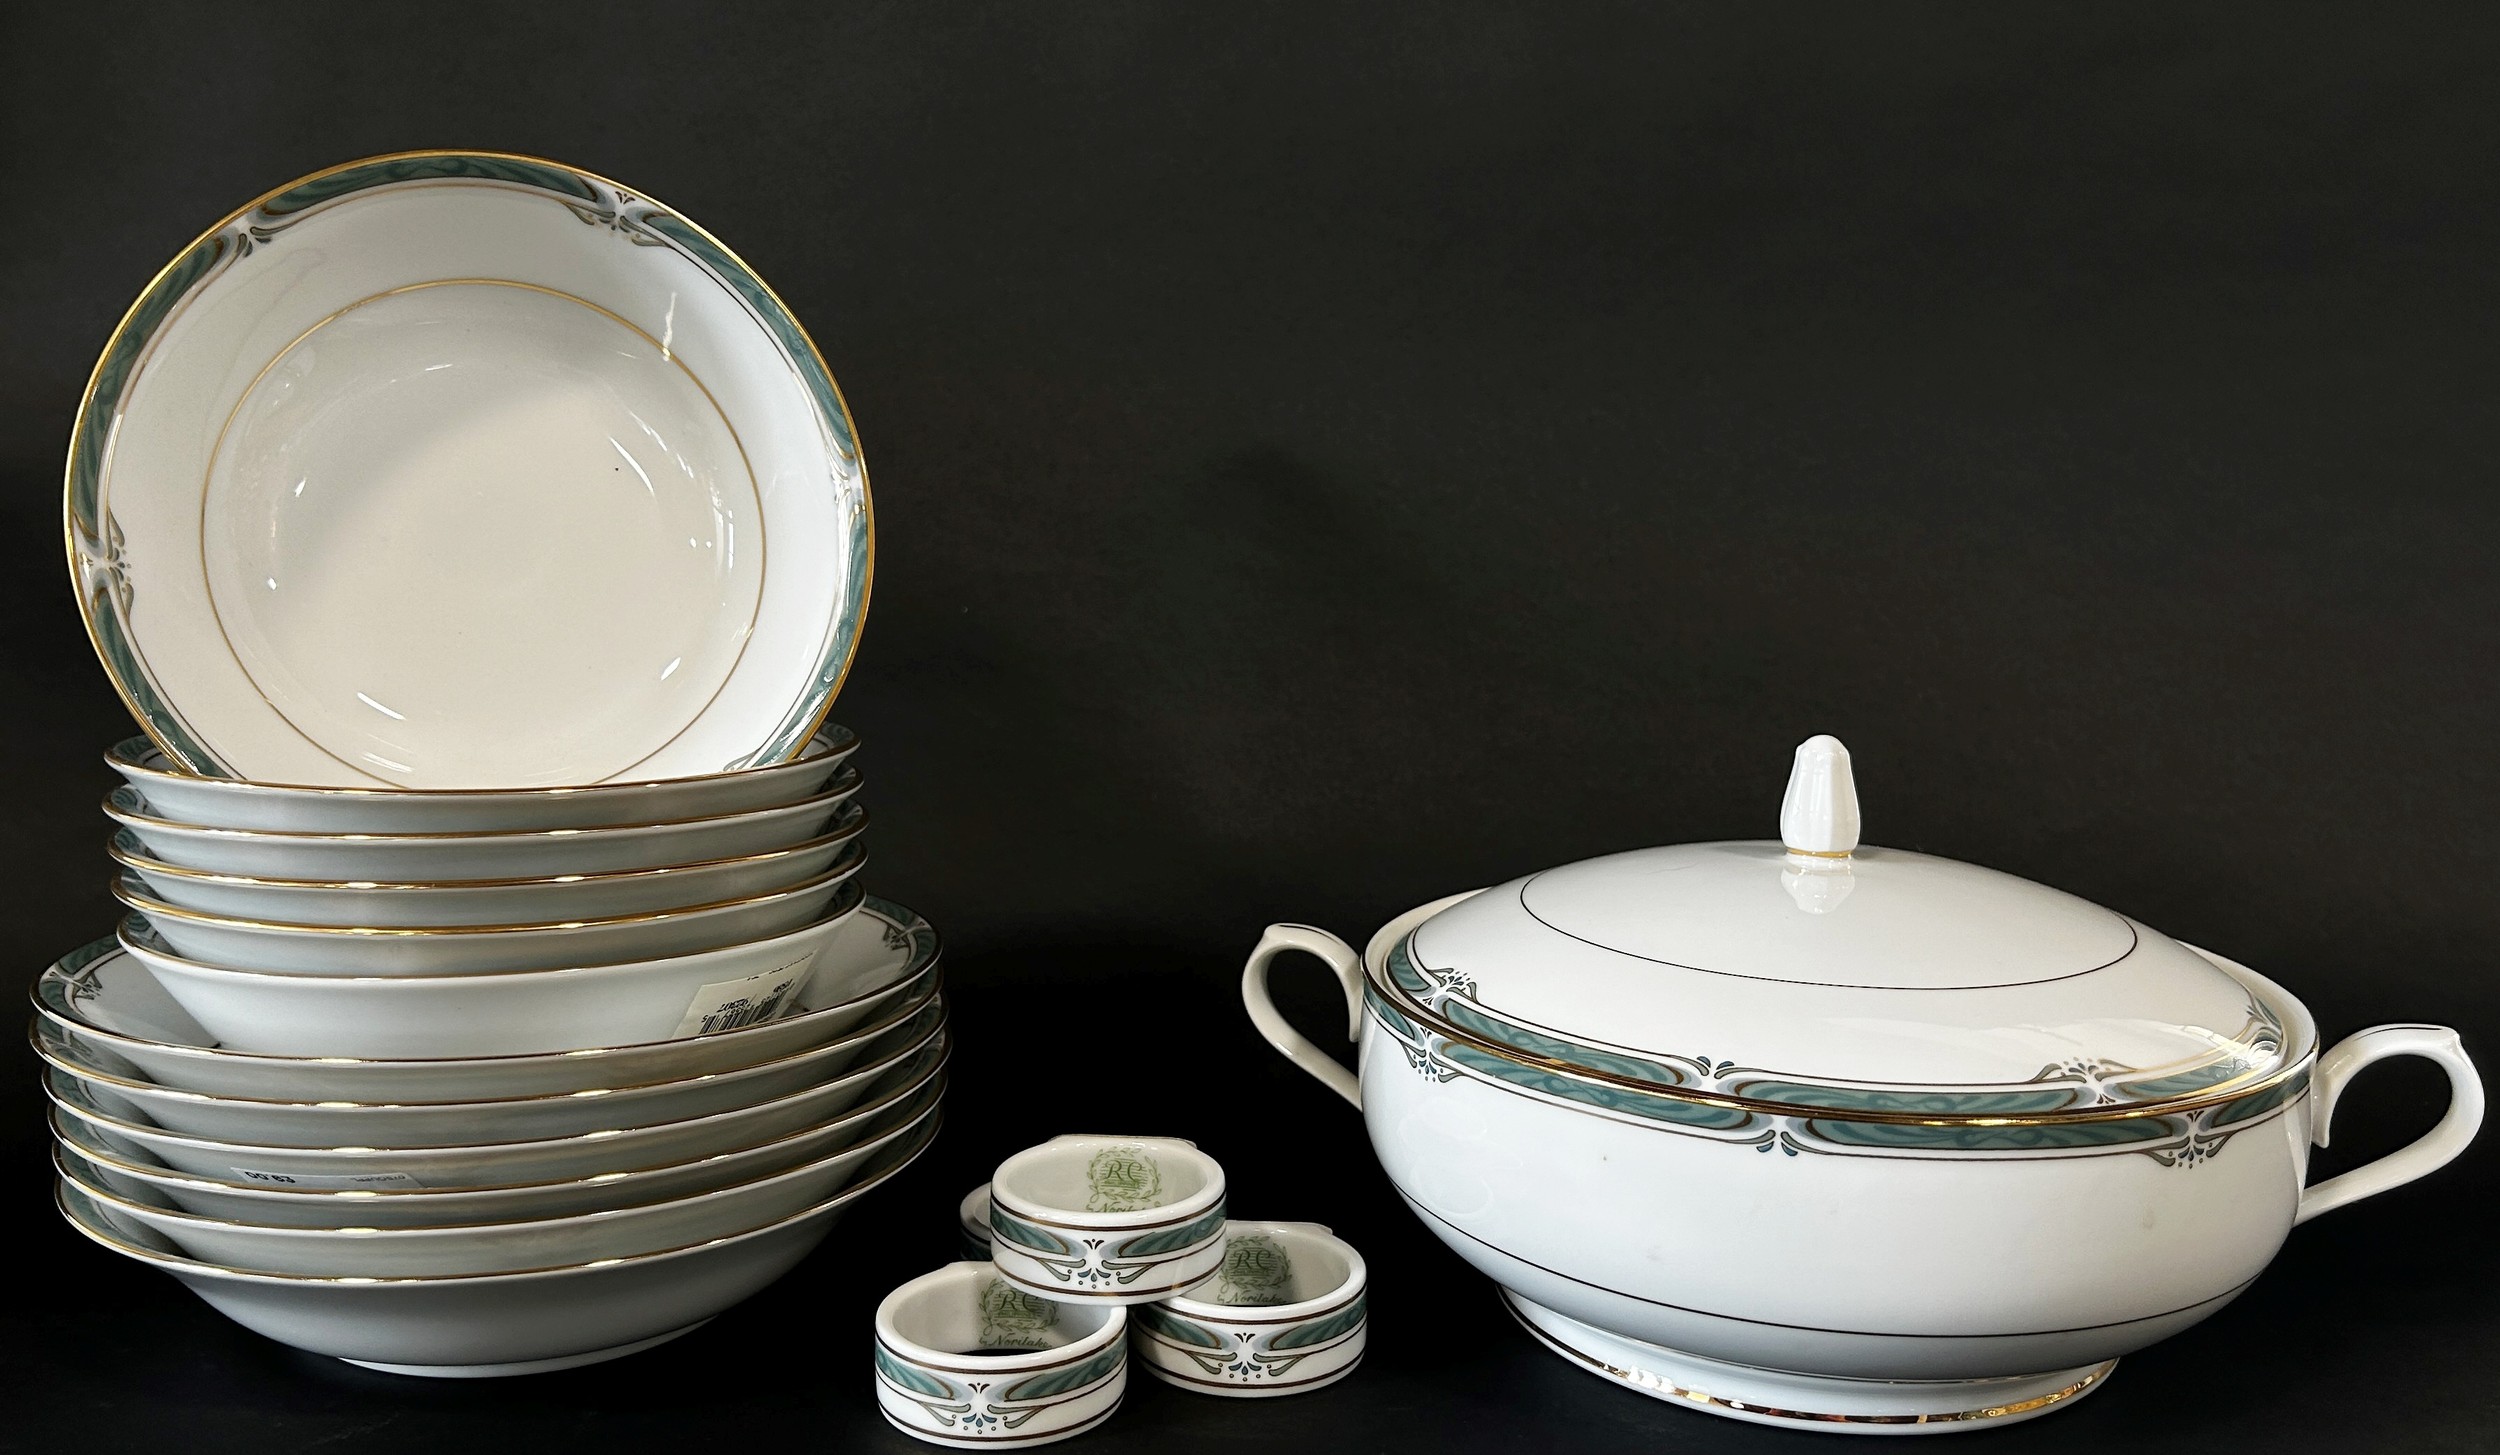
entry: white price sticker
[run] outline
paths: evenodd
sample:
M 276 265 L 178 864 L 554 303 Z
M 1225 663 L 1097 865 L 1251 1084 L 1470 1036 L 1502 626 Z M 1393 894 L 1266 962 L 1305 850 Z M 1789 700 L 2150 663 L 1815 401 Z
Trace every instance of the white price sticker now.
M 699 987 L 671 1038 L 700 1036 L 738 1029 L 773 1019 L 798 1002 L 799 994 L 810 977 L 814 959 L 812 955 L 767 972 L 736 980 L 709 984 Z
M 411 1175 L 398 1172 L 379 1172 L 337 1175 L 293 1174 L 234 1167 L 229 1169 L 238 1180 L 261 1185 L 323 1191 L 352 1190 L 397 1190 L 420 1189 L 425 1185 Z

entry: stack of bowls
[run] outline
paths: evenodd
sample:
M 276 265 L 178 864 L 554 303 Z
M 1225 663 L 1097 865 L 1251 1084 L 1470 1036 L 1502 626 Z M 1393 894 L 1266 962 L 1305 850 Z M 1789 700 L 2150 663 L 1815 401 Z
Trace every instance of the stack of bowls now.
M 856 879 L 866 857 L 852 733 L 828 727 L 788 761 L 698 777 L 571 788 L 431 791 L 280 786 L 182 773 L 144 739 L 107 755 L 126 781 L 106 801 L 125 917 L 118 934 L 67 957 L 38 981 L 32 1039 L 47 1068 L 62 1212 L 95 1242 L 168 1271 L 224 1312 L 272 1338 L 372 1367 L 432 1375 L 510 1374 L 596 1362 L 673 1338 L 765 1285 L 821 1240 L 843 1208 L 910 1162 L 935 1135 L 949 1044 L 934 930 L 908 910 L 867 896 Z

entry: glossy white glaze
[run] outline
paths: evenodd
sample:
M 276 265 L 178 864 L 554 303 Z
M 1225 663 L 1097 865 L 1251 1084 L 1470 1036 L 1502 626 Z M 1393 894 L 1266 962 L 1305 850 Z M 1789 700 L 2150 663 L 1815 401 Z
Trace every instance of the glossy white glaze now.
M 119 942 L 219 1044 L 248 1051 L 308 1057 L 482 1057 L 555 1052 L 673 1038 L 703 987 L 806 969 L 864 896 L 845 891 L 819 918 L 795 931 L 706 951 L 598 966 L 490 974 L 347 976 L 260 973 L 208 965 L 176 955 L 137 916 L 124 920 Z
M 1826 1144 L 1719 1139 L 1418 1061 L 1377 1015 L 1361 1012 L 1364 965 L 1351 949 L 1300 926 L 1273 928 L 1245 974 L 1245 995 L 1262 1030 L 1300 1065 L 1326 1057 L 1277 1018 L 1264 990 L 1269 961 L 1291 949 L 1321 954 L 1361 1020 L 1360 1089 L 1331 1061 L 1317 1073 L 1363 1108 L 1374 1149 L 1395 1187 L 1433 1233 L 1503 1287 L 1569 1321 L 1685 1355 L 1830 1381 L 1818 1409 L 1853 1414 L 1851 1380 L 1967 1381 L 2025 1377 L 2095 1365 L 2188 1327 L 2222 1306 L 2256 1278 L 2299 1216 L 2423 1175 L 2455 1156 L 2481 1120 L 2482 1089 L 2450 1031 L 2403 1026 L 2362 1032 L 2322 1058 L 2316 1086 L 2216 1136 L 2190 1136 L 2174 1147 L 2029 1153 L 2012 1149 L 1893 1155 Z M 2303 1195 L 2302 1180 L 2320 1103 L 2377 1054 L 2426 1054 L 2451 1074 L 2453 1102 L 2440 1128 L 2410 1147 Z M 2286 1011 L 2292 1038 L 2313 1038 L 2297 1000 L 2246 968 L 2209 956 L 2215 968 Z M 1383 927 L 1366 953 L 1375 976 L 1403 937 L 1466 896 L 1421 907 Z
M 392 883 L 493 880 L 639 870 L 713 861 L 784 848 L 824 835 L 837 827 L 862 781 L 857 769 L 844 766 L 820 792 L 796 802 L 691 819 L 584 828 L 524 828 L 474 832 L 327 832 L 208 828 L 167 819 L 128 784 L 111 791 L 105 802 L 105 815 L 134 834 L 150 855 L 173 865 L 209 872 L 289 880 L 362 880 Z
M 821 1242 L 845 1209 L 873 1191 L 907 1163 L 876 1168 L 835 1196 L 779 1222 L 677 1250 L 589 1265 L 475 1277 L 344 1282 L 239 1271 L 184 1257 L 157 1231 L 127 1219 L 64 1184 L 57 1205 L 74 1227 L 105 1247 L 168 1272 L 221 1312 L 264 1336 L 317 1353 L 409 1374 L 468 1377 L 529 1373 L 621 1356 L 681 1334 L 771 1283 Z
M 1226 1180 L 1222 1167 L 1190 1141 L 1170 1138 L 1069 1134 L 1019 1152 L 999 1165 L 990 1181 L 991 1258 L 1002 1278 L 1043 1298 L 1064 1302 L 1131 1304 L 1159 1300 L 1189 1288 L 1215 1271 L 1222 1257 Z
M 125 741 L 106 754 L 106 762 L 164 818 L 199 827 L 284 832 L 367 834 L 527 831 L 658 823 L 735 814 L 796 803 L 830 788 L 837 771 L 858 745 L 856 733 L 830 724 L 789 761 L 739 771 L 684 778 L 512 791 L 480 790 L 431 791 L 287 785 L 204 778 L 181 772 L 144 736 Z
M 261 879 L 186 869 L 150 858 L 128 829 L 117 831 L 107 851 L 112 860 L 134 874 L 152 896 L 174 907 L 221 917 L 326 926 L 448 927 L 603 918 L 666 911 L 772 893 L 826 874 L 866 825 L 865 815 L 853 809 L 833 832 L 797 846 L 729 859 L 649 870 L 497 881 L 403 884 L 357 881 Z
M 54 1071 L 78 1079 L 96 1104 L 174 1132 L 215 1140 L 295 1147 L 432 1147 L 541 1139 L 681 1121 L 768 1101 L 835 1080 L 857 1067 L 878 1064 L 935 1039 L 944 1029 L 944 1001 L 932 988 L 920 1003 L 899 1008 L 887 1024 L 813 1048 L 744 1068 L 612 1089 L 465 1102 L 391 1103 L 250 1099 L 173 1089 L 106 1073 L 79 1062 L 73 1049 L 39 1029 L 34 1049 Z
M 874 1384 L 880 1410 L 899 1431 L 926 1442 L 963 1448 L 1049 1444 L 1096 1428 L 1119 1408 L 1127 1381 L 1127 1311 L 1117 1306 L 1058 1304 L 1036 1297 L 1005 1281 L 985 1262 L 956 1262 L 905 1283 L 882 1300 L 875 1314 Z
M 121 1221 L 148 1226 L 192 1259 L 240 1270 L 322 1277 L 459 1277 L 583 1263 L 646 1254 L 728 1236 L 789 1217 L 840 1193 L 863 1168 L 883 1157 L 907 1156 L 934 1136 L 940 1109 L 932 1107 L 914 1122 L 857 1146 L 734 1184 L 650 1203 L 520 1221 L 420 1227 L 280 1226 L 207 1217 L 178 1210 L 156 1188 L 125 1180 L 126 1193 L 109 1187 L 112 1175 L 69 1147 L 56 1145 L 56 1168 L 64 1179 Z
M 151 1161 L 190 1175 L 224 1181 L 254 1181 L 271 1174 L 307 1179 L 382 1181 L 431 1189 L 473 1189 L 550 1182 L 656 1167 L 734 1151 L 806 1130 L 847 1114 L 865 1114 L 911 1091 L 944 1066 L 950 1052 L 949 1038 L 943 1036 L 919 1049 L 774 1100 L 694 1118 L 615 1132 L 570 1135 L 543 1140 L 416 1148 L 349 1146 L 302 1148 L 201 1138 L 152 1126 L 104 1091 L 48 1069 L 44 1088 L 56 1111 L 80 1124 L 80 1139 L 91 1139 L 118 1155 Z
M 280 783 L 448 788 L 531 786 L 661 778 L 775 761 L 795 753 L 840 680 L 865 606 L 869 530 L 865 481 L 848 421 L 812 349 L 752 274 L 665 209 L 600 179 L 529 159 L 430 156 L 351 164 L 228 221 L 199 270 L 171 269 L 137 350 L 101 420 L 82 410 L 79 436 L 110 434 L 110 451 L 73 450 L 71 514 L 84 601 L 108 666 L 154 737 L 200 772 Z
M 1268 1398 L 1308 1392 L 1332 1385 L 1352 1373 L 1366 1352 L 1368 1337 L 1367 1266 L 1359 1253 L 1321 1224 L 1232 1221 L 1226 1227 L 1224 1256 L 1215 1275 L 1188 1293 L 1131 1310 L 1134 1359 L 1158 1379 L 1193 1392 L 1232 1398 Z
M 444 1102 L 574 1092 L 734 1070 L 818 1046 L 889 1017 L 935 984 L 941 944 L 933 926 L 903 907 L 868 896 L 858 910 L 784 937 L 778 950 L 740 951 L 766 967 L 813 955 L 793 1012 L 741 1028 L 681 1037 L 539 1053 L 393 1060 L 343 1055 L 280 1055 L 221 1045 L 148 968 L 110 939 L 83 948 L 47 970 L 30 991 L 39 1018 L 74 1047 L 81 1064 L 183 1090 L 280 1100 Z M 740 979 L 716 957 L 710 965 L 680 970 L 673 963 L 495 978 L 493 1004 L 463 998 L 479 979 L 396 978 L 345 982 L 375 999 L 362 1019 L 391 1025 L 399 1035 L 423 1037 L 442 1026 L 462 1035 L 476 1020 L 518 1018 L 533 1025 L 638 1016 L 654 1037 L 677 1029 L 700 979 Z M 304 977 L 247 976 L 239 983 L 283 1000 L 304 988 Z M 267 1007 L 258 1003 L 234 1006 L 236 1019 L 259 1027 Z M 550 1014 L 527 1004 L 531 985 L 560 1002 Z M 168 977 L 209 972 L 167 959 L 159 968 Z M 671 975 L 669 987 L 642 984 L 645 975 Z M 236 984 L 233 972 L 215 972 L 210 985 Z
M 777 937 L 822 918 L 838 899 L 857 899 L 846 883 L 868 862 L 865 847 L 855 836 L 829 870 L 797 885 L 720 903 L 615 917 L 488 926 L 348 927 L 233 919 L 174 907 L 154 898 L 126 872 L 113 890 L 177 954 L 201 963 L 237 970 L 316 977 L 484 975 L 624 963 L 706 951 Z

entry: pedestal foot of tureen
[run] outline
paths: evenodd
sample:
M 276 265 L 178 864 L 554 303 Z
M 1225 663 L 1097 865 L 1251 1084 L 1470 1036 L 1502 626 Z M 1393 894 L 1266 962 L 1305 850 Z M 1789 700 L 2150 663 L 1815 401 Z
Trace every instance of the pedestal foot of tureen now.
M 665 1333 L 603 1349 L 541 1359 L 479 1364 L 399 1364 L 353 1359 L 342 1362 L 382 1372 L 423 1377 L 462 1379 L 490 1378 L 558 1371 L 612 1361 L 674 1340 L 701 1328 L 708 1318 Z
M 1763 1424 L 1838 1433 L 1923 1434 L 1982 1428 L 2027 1420 L 2073 1402 L 2106 1384 L 2116 1360 L 2045 1374 L 1959 1381 L 1873 1381 L 1814 1376 L 1754 1368 L 1679 1352 L 1598 1330 L 1505 1291 L 1502 1296 L 1511 1312 L 1540 1343 L 1576 1365 L 1645 1394 L 1708 1413 Z

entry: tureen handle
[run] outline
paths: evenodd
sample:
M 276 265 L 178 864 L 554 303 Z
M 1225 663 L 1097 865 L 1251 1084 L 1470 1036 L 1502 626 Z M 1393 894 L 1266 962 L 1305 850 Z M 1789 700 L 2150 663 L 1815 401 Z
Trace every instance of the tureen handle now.
M 2422 1177 L 2454 1159 L 2473 1138 L 2482 1120 L 2485 1098 L 2479 1078 L 2454 1029 L 2428 1025 L 2398 1024 L 2367 1028 L 2341 1041 L 2321 1058 L 2314 1074 L 2314 1144 L 2328 1146 L 2331 1119 L 2342 1091 L 2362 1068 L 2388 1056 L 2417 1055 L 2441 1064 L 2450 1079 L 2451 1095 L 2448 1111 L 2428 1133 L 2396 1152 L 2304 1189 L 2294 1223 Z
M 1293 1062 L 1359 1108 L 1361 1100 L 1359 1077 L 1292 1027 L 1275 1008 L 1266 984 L 1270 965 L 1278 956 L 1296 950 L 1316 956 L 1336 975 L 1348 1003 L 1349 1039 L 1360 1036 L 1363 1012 L 1364 974 L 1360 956 L 1348 943 L 1322 930 L 1298 924 L 1271 924 L 1245 964 L 1242 995 L 1254 1024 L 1268 1042 Z

